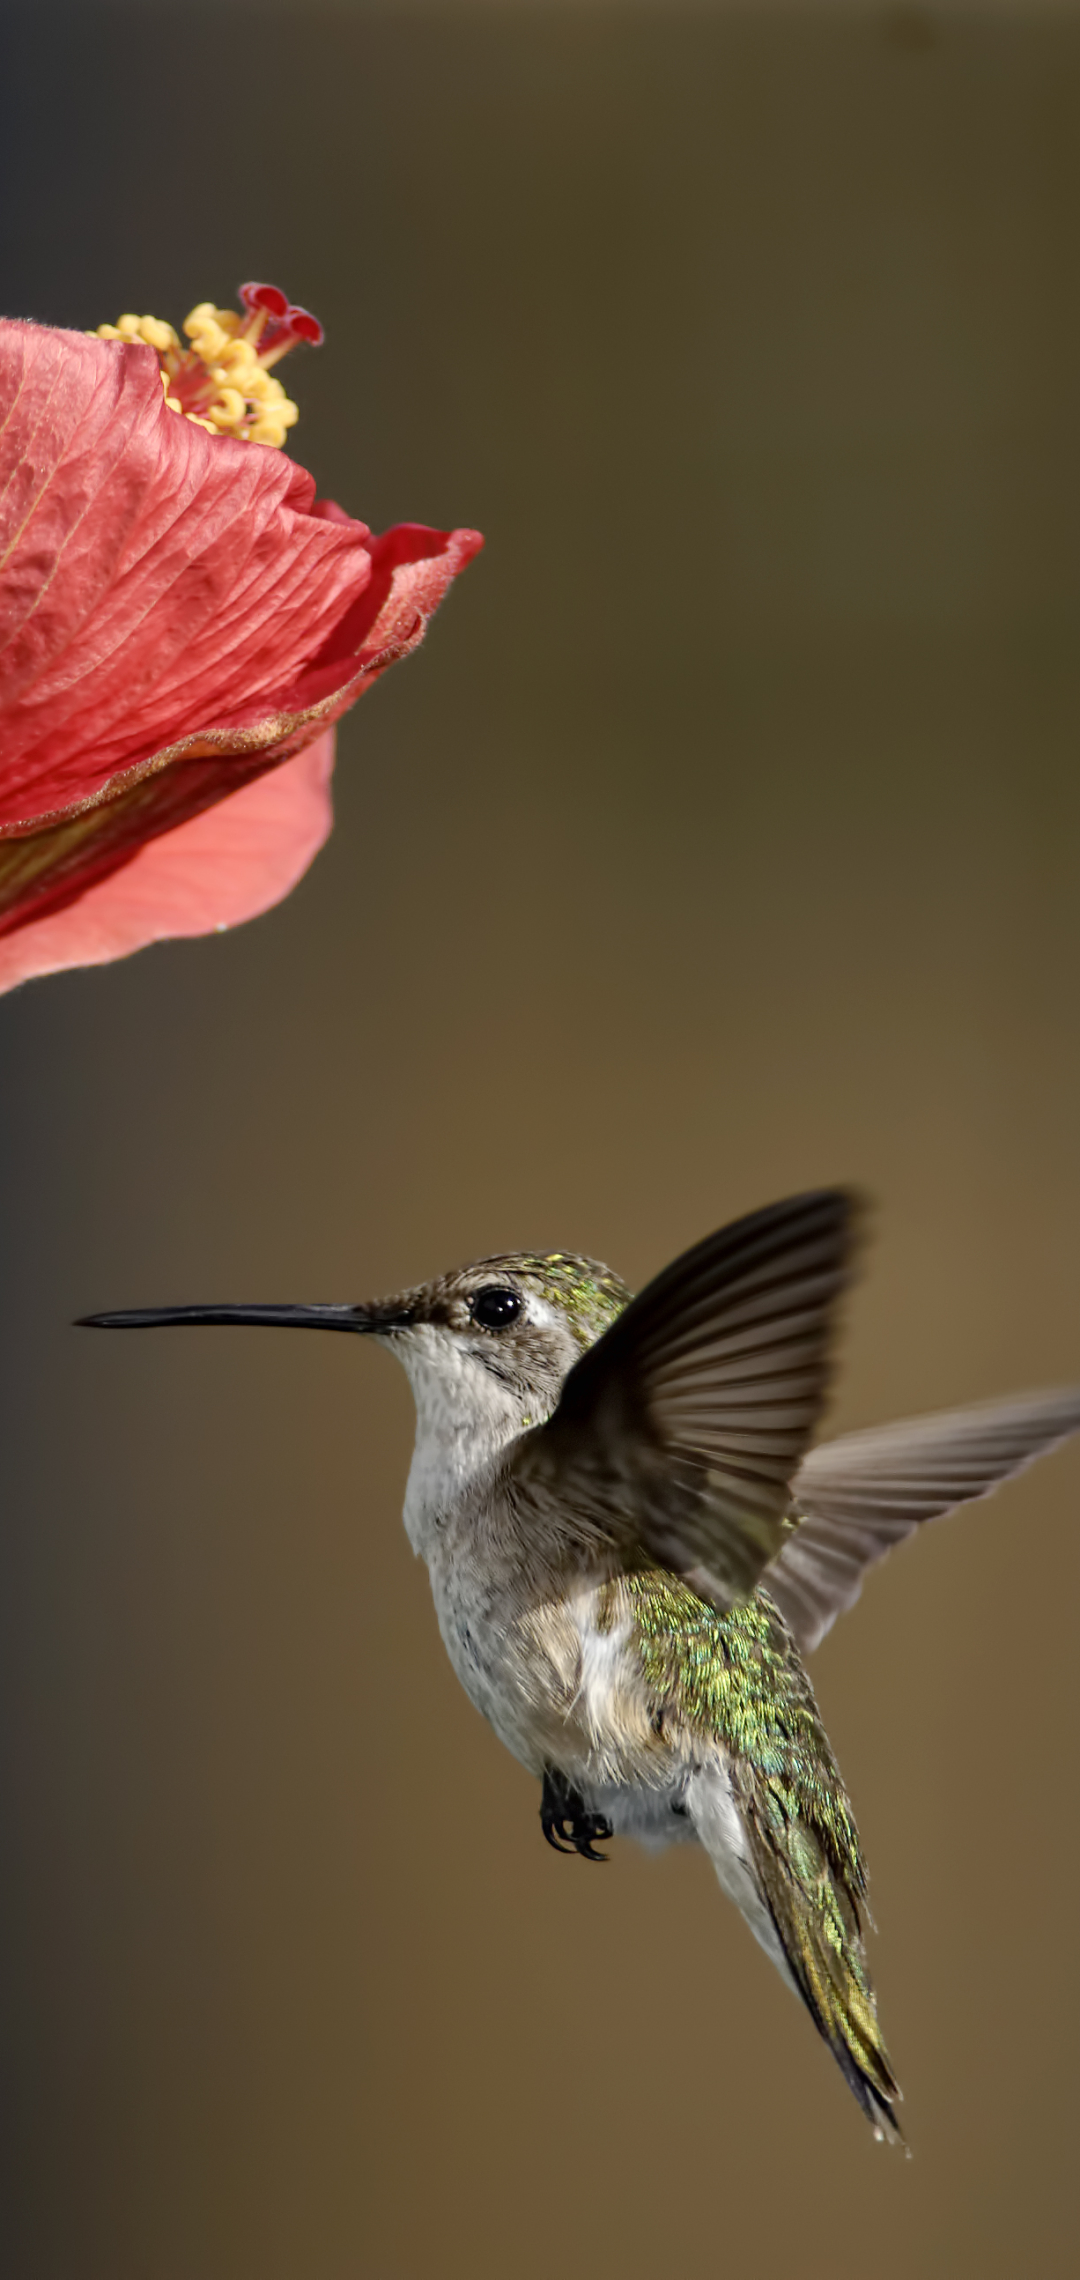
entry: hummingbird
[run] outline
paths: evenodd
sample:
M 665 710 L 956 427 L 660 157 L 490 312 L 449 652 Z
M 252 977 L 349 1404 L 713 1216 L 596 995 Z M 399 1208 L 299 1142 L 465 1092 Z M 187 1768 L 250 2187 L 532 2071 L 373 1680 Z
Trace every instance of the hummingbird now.
M 817 1441 L 842 1298 L 851 1276 L 859 1211 L 853 1194 L 839 1188 L 794 1196 L 738 1219 L 683 1253 L 635 1297 L 607 1266 L 567 1251 L 511 1253 L 484 1259 L 386 1299 L 364 1303 L 189 1305 L 96 1314 L 84 1326 L 250 1325 L 338 1330 L 373 1338 L 400 1358 L 412 1386 L 418 1423 L 403 1515 L 412 1546 L 427 1564 L 442 1637 L 465 1692 L 540 1786 L 542 1834 L 556 1850 L 597 1862 L 599 1844 L 624 1833 L 652 1846 L 683 1839 L 703 1845 L 724 1891 L 807 2009 L 877 2137 L 904 2143 L 895 2108 L 900 2095 L 883 2040 L 866 1956 L 867 1876 L 854 1816 L 803 1662 L 858 1594 L 868 1569 L 925 1522 L 980 1497 L 1080 1428 L 1080 1388 L 1041 1392 Z

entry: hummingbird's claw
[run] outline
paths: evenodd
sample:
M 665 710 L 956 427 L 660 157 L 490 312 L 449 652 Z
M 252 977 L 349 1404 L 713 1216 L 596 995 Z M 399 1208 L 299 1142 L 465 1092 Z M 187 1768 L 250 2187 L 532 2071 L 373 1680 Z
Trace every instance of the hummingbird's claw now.
M 566 1833 L 566 1823 L 562 1820 L 555 1821 L 542 1813 L 542 1828 L 545 1839 L 553 1849 L 564 1854 L 573 1854 L 574 1846 L 561 1840 Z
M 610 1857 L 595 1850 L 594 1840 L 609 1840 L 614 1834 L 613 1825 L 602 1815 L 586 1812 L 583 1798 L 559 1773 L 545 1769 L 540 1815 L 544 1838 L 557 1851 L 568 1854 L 575 1853 L 587 1860 L 602 1863 Z

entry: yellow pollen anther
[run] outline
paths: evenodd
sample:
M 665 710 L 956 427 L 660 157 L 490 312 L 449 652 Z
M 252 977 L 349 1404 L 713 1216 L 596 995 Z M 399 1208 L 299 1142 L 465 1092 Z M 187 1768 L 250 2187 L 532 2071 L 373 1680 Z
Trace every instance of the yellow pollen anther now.
M 210 415 L 217 427 L 237 432 L 246 416 L 246 405 L 244 397 L 235 388 L 224 388 L 213 404 Z
M 160 354 L 177 349 L 180 343 L 173 327 L 167 323 L 150 317 L 143 317 L 140 327 L 140 337 Z
M 152 316 L 124 312 L 114 324 L 99 325 L 91 338 L 149 346 L 159 358 L 165 406 L 213 435 L 225 434 L 279 448 L 300 412 L 268 369 L 301 338 L 319 338 L 318 328 L 305 312 L 291 309 L 284 318 L 275 312 L 285 299 L 261 288 L 244 288 L 249 305 L 242 313 L 204 302 L 193 308 L 183 322 L 186 345 L 171 325 Z M 259 344 L 269 327 L 269 344 L 261 354 Z M 270 310 L 257 302 L 269 298 Z

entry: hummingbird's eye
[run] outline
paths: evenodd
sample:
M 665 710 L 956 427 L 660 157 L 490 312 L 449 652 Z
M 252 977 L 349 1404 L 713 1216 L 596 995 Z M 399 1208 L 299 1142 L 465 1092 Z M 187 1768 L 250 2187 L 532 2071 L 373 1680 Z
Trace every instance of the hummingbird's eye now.
M 505 1286 L 491 1285 L 482 1288 L 472 1296 L 470 1308 L 473 1321 L 485 1329 L 498 1330 L 507 1326 L 518 1318 L 522 1310 L 522 1299 L 518 1292 Z

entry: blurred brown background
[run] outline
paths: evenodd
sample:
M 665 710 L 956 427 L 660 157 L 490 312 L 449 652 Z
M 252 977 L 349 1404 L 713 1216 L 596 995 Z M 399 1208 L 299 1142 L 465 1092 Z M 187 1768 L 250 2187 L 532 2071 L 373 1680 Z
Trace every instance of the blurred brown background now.
M 4 17 L 0 135 L 6 308 L 75 326 L 143 308 L 174 319 L 252 274 L 276 279 L 325 318 L 328 345 L 295 371 L 301 455 L 325 489 L 370 521 L 477 522 L 489 540 L 416 659 L 367 698 L 342 730 L 336 838 L 293 900 L 247 931 L 30 987 L 1 1003 L 4 1461 L 0 1626 L 3 2269 L 17 2280 L 497 2280 L 724 2269 L 827 2280 L 1075 2271 L 1078 1451 L 896 1559 L 823 1649 L 814 1672 L 872 1860 L 878 1981 L 916 2159 L 876 2148 L 813 2032 L 695 1856 L 616 1854 L 602 1879 L 544 1849 L 534 1791 L 457 1691 L 398 1518 L 412 1430 L 407 1388 L 385 1357 L 345 1342 L 236 1336 L 95 1340 L 65 1326 L 87 1308 L 187 1298 L 364 1296 L 502 1246 L 580 1245 L 638 1281 L 717 1221 L 795 1187 L 853 1176 L 880 1206 L 835 1416 L 850 1425 L 1080 1373 L 1080 1074 L 1076 1054 L 1080 528 L 1080 15 L 995 8 L 274 11 L 53 5 Z

